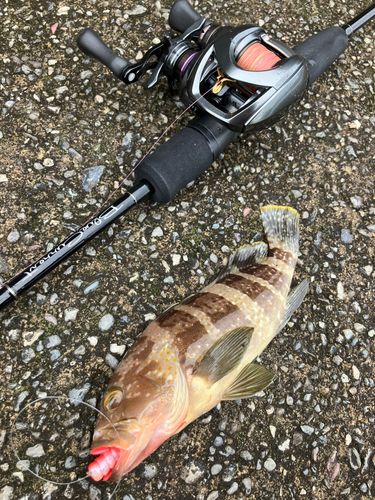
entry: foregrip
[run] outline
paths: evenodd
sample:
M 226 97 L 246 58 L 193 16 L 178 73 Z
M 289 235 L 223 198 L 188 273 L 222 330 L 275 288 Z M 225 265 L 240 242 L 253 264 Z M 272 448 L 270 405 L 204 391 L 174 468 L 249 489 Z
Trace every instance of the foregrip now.
M 152 200 L 161 203 L 166 203 L 172 200 L 176 194 L 188 184 L 209 168 L 213 162 L 239 134 L 232 131 L 223 123 L 211 116 L 205 115 L 196 121 L 172 136 L 167 142 L 146 158 L 135 170 L 136 181 L 147 180 L 152 186 L 154 191 L 151 195 Z

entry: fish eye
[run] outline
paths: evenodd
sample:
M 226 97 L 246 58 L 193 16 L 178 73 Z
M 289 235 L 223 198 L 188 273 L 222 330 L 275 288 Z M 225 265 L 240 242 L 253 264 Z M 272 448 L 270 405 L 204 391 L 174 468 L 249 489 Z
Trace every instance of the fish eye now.
M 105 410 L 111 412 L 117 409 L 119 406 L 123 398 L 123 390 L 118 387 L 114 387 L 110 389 L 104 394 L 103 402 L 103 406 Z

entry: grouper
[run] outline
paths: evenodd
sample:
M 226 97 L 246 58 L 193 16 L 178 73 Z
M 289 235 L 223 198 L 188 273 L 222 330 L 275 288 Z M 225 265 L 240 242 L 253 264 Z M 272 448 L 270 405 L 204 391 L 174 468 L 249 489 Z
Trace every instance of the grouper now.
M 96 458 L 89 466 L 89 474 L 93 480 L 118 480 L 158 448 L 162 443 L 222 401 L 247 398 L 266 388 L 275 376 L 268 368 L 254 362 L 279 331 L 284 327 L 307 293 L 308 281 L 303 281 L 290 293 L 291 283 L 298 255 L 299 241 L 299 215 L 290 207 L 267 206 L 260 209 L 261 217 L 267 242 L 258 242 L 240 247 L 230 257 L 227 264 L 211 284 L 198 293 L 169 308 L 150 324 L 134 343 L 116 369 L 102 398 L 100 409 L 104 416 L 99 415 L 94 431 L 91 452 Z

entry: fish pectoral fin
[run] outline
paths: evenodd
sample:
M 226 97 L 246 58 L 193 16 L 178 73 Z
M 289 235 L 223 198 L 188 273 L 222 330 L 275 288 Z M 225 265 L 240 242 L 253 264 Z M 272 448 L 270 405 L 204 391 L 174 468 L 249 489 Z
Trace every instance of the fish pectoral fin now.
M 277 334 L 282 330 L 289 321 L 291 317 L 301 304 L 304 299 L 306 295 L 308 290 L 309 284 L 307 280 L 303 280 L 300 284 L 291 291 L 287 297 L 286 306 L 283 319 L 276 333 Z
M 258 392 L 265 389 L 270 384 L 274 378 L 274 373 L 263 366 L 252 363 L 246 365 L 235 380 L 227 390 L 221 400 L 231 400 L 251 397 Z
M 254 329 L 249 327 L 239 327 L 227 333 L 214 344 L 210 348 L 199 362 L 193 372 L 194 376 L 198 376 L 204 378 L 212 385 L 224 377 L 239 365 L 250 343 Z
M 188 410 L 189 400 L 189 393 L 185 375 L 182 370 L 179 364 L 176 367 L 176 373 L 174 387 L 174 393 L 170 408 L 168 417 L 164 425 L 164 431 L 168 434 L 176 431 L 182 424 L 183 419 L 185 418 Z

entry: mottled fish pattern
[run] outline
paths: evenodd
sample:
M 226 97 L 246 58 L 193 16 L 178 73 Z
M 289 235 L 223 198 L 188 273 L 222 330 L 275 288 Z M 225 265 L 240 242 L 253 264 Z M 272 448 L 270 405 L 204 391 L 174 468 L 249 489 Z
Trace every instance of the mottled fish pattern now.
M 222 400 L 249 397 L 269 385 L 274 375 L 266 368 L 253 362 L 285 324 L 302 301 L 307 291 L 307 282 L 303 282 L 289 295 L 289 291 L 298 253 L 299 228 L 297 211 L 288 207 L 269 206 L 261 208 L 261 217 L 268 243 L 260 242 L 242 247 L 232 254 L 227 265 L 213 283 L 195 295 L 170 308 L 148 326 L 130 349 L 114 373 L 104 394 L 101 409 L 104 416 L 99 416 L 93 439 L 92 454 L 99 455 L 89 468 L 89 473 L 94 480 L 116 480 L 132 469 L 169 437 L 212 408 Z

